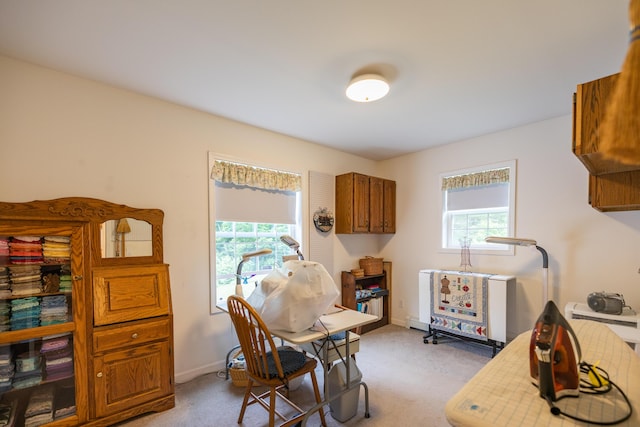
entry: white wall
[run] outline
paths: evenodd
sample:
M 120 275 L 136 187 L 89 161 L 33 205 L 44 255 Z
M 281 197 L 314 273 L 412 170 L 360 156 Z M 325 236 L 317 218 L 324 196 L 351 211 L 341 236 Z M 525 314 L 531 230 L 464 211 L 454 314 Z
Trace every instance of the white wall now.
M 175 323 L 175 362 L 176 380 L 182 381 L 204 372 L 223 368 L 226 353 L 233 343 L 234 334 L 226 314 L 209 315 L 208 177 L 207 152 L 214 151 L 261 165 L 266 164 L 306 174 L 310 170 L 336 175 L 354 170 L 373 174 L 377 163 L 365 159 L 172 104 L 0 56 L 0 201 L 21 202 L 71 196 L 93 197 L 139 208 L 159 208 L 165 212 L 164 237 L 164 257 L 169 265 Z M 334 279 L 338 279 L 340 270 L 354 268 L 358 255 L 351 255 L 335 239 Z
M 631 306 L 640 307 L 639 255 L 633 244 L 639 241 L 640 216 L 639 212 L 599 213 L 587 204 L 587 172 L 571 152 L 571 117 L 567 116 L 429 150 L 379 163 L 179 106 L 0 56 L 0 201 L 17 202 L 72 196 L 94 197 L 141 208 L 159 208 L 165 211 L 165 260 L 170 266 L 175 324 L 176 376 L 178 382 L 223 367 L 224 358 L 234 339 L 230 323 L 224 314 L 209 315 L 208 175 L 207 156 L 208 150 L 304 173 L 310 170 L 331 174 L 354 171 L 397 180 L 397 233 L 391 236 L 341 235 L 334 238 L 334 278 L 339 281 L 339 271 L 354 268 L 360 256 L 381 254 L 393 263 L 393 322 L 404 325 L 406 318 L 418 318 L 418 270 L 425 268 L 457 268 L 460 255 L 439 253 L 440 203 L 438 176 L 443 172 L 516 158 L 518 165 L 516 235 L 535 239 L 549 252 L 552 295 L 561 308 L 569 300 L 584 301 L 590 291 L 601 290 L 622 292 Z M 535 249 L 517 248 L 515 256 L 470 256 L 474 271 L 517 275 L 516 324 L 510 327 L 518 332 L 530 329 L 541 308 L 541 256 Z
M 604 290 L 623 293 L 628 305 L 640 310 L 640 251 L 634 246 L 640 242 L 640 213 L 634 211 L 611 213 L 600 213 L 588 205 L 588 174 L 582 163 L 571 153 L 572 116 L 565 116 L 393 159 L 383 165 L 388 178 L 398 180 L 397 209 L 397 234 L 382 250 L 383 255 L 394 260 L 393 318 L 396 323 L 403 323 L 405 318 L 418 318 L 417 271 L 424 268 L 459 268 L 460 254 L 439 253 L 441 213 L 439 173 L 513 159 L 517 160 L 516 216 L 516 236 L 535 239 L 549 254 L 549 273 L 550 295 L 562 311 L 568 301 L 586 302 L 587 293 Z M 514 256 L 471 255 L 472 271 L 515 275 L 517 279 L 515 313 L 516 323 L 509 326 L 513 333 L 531 329 L 542 309 L 542 255 L 534 248 L 518 247 Z

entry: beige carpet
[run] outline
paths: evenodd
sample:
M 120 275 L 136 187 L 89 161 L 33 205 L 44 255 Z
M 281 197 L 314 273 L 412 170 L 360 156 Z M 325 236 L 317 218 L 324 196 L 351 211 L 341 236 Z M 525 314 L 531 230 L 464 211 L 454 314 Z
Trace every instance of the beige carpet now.
M 364 392 L 361 386 L 358 411 L 354 417 L 344 423 L 339 423 L 329 415 L 329 407 L 326 407 L 328 426 L 365 426 L 369 427 L 408 426 L 433 427 L 448 426 L 444 412 L 445 403 L 491 358 L 491 348 L 483 345 L 445 338 L 439 340 L 437 345 L 423 343 L 424 332 L 392 325 L 386 326 L 362 335 L 356 362 L 369 391 L 370 418 L 364 418 Z M 176 386 L 176 408 L 161 413 L 145 415 L 120 425 L 128 427 L 157 426 L 163 427 L 190 426 L 218 427 L 237 426 L 237 418 L 242 401 L 243 389 L 233 386 L 232 381 L 213 373 Z M 257 405 L 251 405 L 247 411 L 242 426 L 267 426 L 267 412 Z M 291 392 L 292 400 L 311 406 L 313 399 L 310 379 L 306 377 L 303 383 L 297 390 Z M 319 416 L 313 415 L 307 425 L 320 426 Z M 317 375 L 322 388 L 323 377 L 322 369 L 318 368 Z

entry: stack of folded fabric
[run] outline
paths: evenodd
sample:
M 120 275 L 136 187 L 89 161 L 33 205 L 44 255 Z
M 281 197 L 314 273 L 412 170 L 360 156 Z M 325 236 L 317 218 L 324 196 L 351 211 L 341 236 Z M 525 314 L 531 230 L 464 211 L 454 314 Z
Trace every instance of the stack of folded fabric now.
M 42 344 L 40 352 L 44 360 L 44 373 L 46 381 L 58 380 L 71 377 L 73 376 L 73 348 L 68 334 L 61 336 L 51 337 L 42 340 Z
M 0 267 L 0 298 L 9 298 L 11 295 L 11 289 L 9 275 L 9 270 L 5 267 Z
M 36 388 L 31 395 L 25 411 L 25 427 L 30 427 L 39 426 L 53 421 L 53 403 L 55 392 L 53 384 L 49 384 Z
M 59 263 L 68 262 L 71 253 L 70 240 L 70 236 L 45 236 L 42 246 L 43 256 L 45 263 Z
M 0 395 L 12 388 L 12 384 L 15 371 L 15 366 L 12 357 L 11 345 L 4 345 L 0 347 Z
M 40 325 L 43 326 L 67 322 L 68 320 L 68 312 L 67 297 L 64 295 L 56 295 L 54 296 L 43 296 L 41 300 L 40 311 Z
M 42 292 L 42 286 L 41 269 L 40 265 L 13 265 L 9 267 L 11 283 L 11 290 L 12 296 L 23 296 L 35 294 Z
M 16 299 L 11 301 L 11 318 L 10 320 L 11 330 L 17 330 L 29 328 L 38 327 L 40 320 L 40 303 L 38 297 L 29 297 Z
M 54 419 L 58 419 L 70 416 L 76 413 L 75 396 L 75 387 L 73 383 L 66 384 L 58 382 L 56 392 L 54 404 Z
M 71 274 L 70 265 L 62 265 L 60 271 L 59 291 L 61 292 L 70 293 L 72 290 L 72 281 Z
M 0 261 L 1 261 L 5 262 L 5 258 L 9 258 L 10 251 L 9 248 L 9 243 L 10 239 L 7 237 L 0 237 Z
M 11 304 L 9 300 L 0 300 L 0 332 L 7 331 L 11 330 L 10 318 L 11 320 Z
M 9 243 L 9 252 L 10 262 L 13 264 L 33 264 L 42 263 L 44 259 L 43 256 L 41 238 L 37 236 L 13 236 Z
M 27 351 L 16 356 L 15 361 L 15 372 L 12 385 L 14 389 L 21 389 L 31 387 L 39 384 L 42 380 L 42 376 L 40 354 L 32 351 Z
M 0 427 L 12 427 L 16 426 L 17 410 L 17 399 L 14 399 L 10 401 L 4 401 L 0 402 Z

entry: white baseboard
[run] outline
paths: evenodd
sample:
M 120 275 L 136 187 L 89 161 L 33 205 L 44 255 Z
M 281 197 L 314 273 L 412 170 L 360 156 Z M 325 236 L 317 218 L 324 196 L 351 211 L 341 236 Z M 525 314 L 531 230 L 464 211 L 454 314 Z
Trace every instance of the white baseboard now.
M 408 317 L 404 319 L 392 318 L 391 323 L 395 325 L 400 326 L 407 328 L 412 328 L 424 331 L 428 331 L 428 324 L 421 322 L 417 319 L 412 317 Z
M 418 319 L 409 317 L 406 321 L 406 327 L 408 328 L 412 328 L 424 331 L 428 331 L 428 326 L 425 322 L 420 322 Z
M 175 382 L 179 384 L 188 382 L 200 376 L 216 372 L 224 372 L 225 368 L 225 361 L 221 361 L 215 363 L 202 366 L 188 371 L 175 374 Z

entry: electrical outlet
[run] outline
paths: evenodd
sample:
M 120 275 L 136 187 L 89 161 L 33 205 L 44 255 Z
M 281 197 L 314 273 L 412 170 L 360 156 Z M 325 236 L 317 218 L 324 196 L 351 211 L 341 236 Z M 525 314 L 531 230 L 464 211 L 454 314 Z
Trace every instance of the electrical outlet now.
M 404 302 L 405 301 L 401 300 L 399 302 L 399 308 L 403 309 L 404 307 Z

